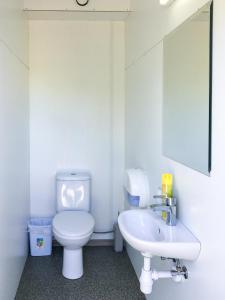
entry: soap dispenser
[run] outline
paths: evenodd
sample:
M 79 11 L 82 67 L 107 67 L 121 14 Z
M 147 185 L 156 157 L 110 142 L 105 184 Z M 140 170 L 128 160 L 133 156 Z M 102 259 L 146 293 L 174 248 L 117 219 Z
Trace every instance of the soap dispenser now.
M 169 198 L 173 197 L 172 185 L 173 183 L 173 175 L 169 173 L 164 173 L 166 174 L 162 174 L 162 195 L 166 197 L 170 197 Z M 166 220 L 167 214 L 166 212 L 162 212 L 162 217 L 165 221 Z M 163 204 L 165 204 L 165 200 L 164 199 L 162 200 Z
M 144 208 L 150 205 L 150 189 L 147 175 L 145 171 L 139 168 L 135 169 L 130 169 L 126 170 L 125 177 L 125 181 L 124 185 L 127 196 L 127 198 L 128 202 L 131 207 L 135 207 Z

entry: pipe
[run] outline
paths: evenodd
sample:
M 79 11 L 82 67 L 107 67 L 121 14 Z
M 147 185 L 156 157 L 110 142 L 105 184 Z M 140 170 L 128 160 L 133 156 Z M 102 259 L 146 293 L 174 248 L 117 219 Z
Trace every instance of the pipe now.
M 144 270 L 149 272 L 151 269 L 151 258 L 149 257 L 144 257 L 144 267 L 143 265 Z
M 172 278 L 172 274 L 171 271 L 164 271 L 158 272 L 155 270 L 153 270 L 152 273 L 152 279 L 156 281 L 157 280 L 159 279 Z
M 185 267 L 184 266 L 179 270 L 177 269 L 169 271 L 161 271 L 159 272 L 155 270 L 151 270 L 151 257 L 148 257 L 144 256 L 144 263 L 139 281 L 140 281 L 140 290 L 145 294 L 151 294 L 153 285 L 153 281 L 155 281 L 159 279 L 167 278 L 171 278 L 176 282 L 181 282 L 186 279 L 188 278 L 187 275 L 187 271 Z

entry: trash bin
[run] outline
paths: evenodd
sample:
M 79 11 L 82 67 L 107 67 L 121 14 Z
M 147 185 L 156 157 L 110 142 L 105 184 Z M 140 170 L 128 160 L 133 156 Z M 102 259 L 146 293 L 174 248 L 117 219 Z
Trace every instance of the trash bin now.
M 51 255 L 52 251 L 52 218 L 31 218 L 29 224 L 28 223 L 28 228 L 30 240 L 30 251 L 32 256 L 44 256 Z

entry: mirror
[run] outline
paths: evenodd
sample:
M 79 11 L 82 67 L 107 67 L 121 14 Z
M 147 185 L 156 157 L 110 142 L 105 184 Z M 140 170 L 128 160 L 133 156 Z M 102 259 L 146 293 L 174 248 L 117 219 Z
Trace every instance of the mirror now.
M 163 111 L 163 154 L 168 157 L 202 173 L 209 175 L 211 168 L 211 72 L 212 26 L 212 3 L 210 2 L 197 13 L 171 33 L 164 38 L 164 88 Z

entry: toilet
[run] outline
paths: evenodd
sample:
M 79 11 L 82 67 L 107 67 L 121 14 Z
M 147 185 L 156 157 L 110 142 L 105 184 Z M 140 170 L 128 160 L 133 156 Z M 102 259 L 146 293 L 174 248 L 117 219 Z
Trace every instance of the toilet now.
M 83 261 L 82 248 L 90 239 L 94 229 L 95 221 L 93 217 L 90 213 L 90 189 L 91 177 L 89 173 L 85 172 L 61 172 L 56 174 L 56 187 L 57 209 L 57 213 L 53 219 L 53 233 L 57 241 L 64 247 L 63 254 L 63 267 L 62 272 L 63 276 L 69 279 L 79 279 L 83 274 Z

